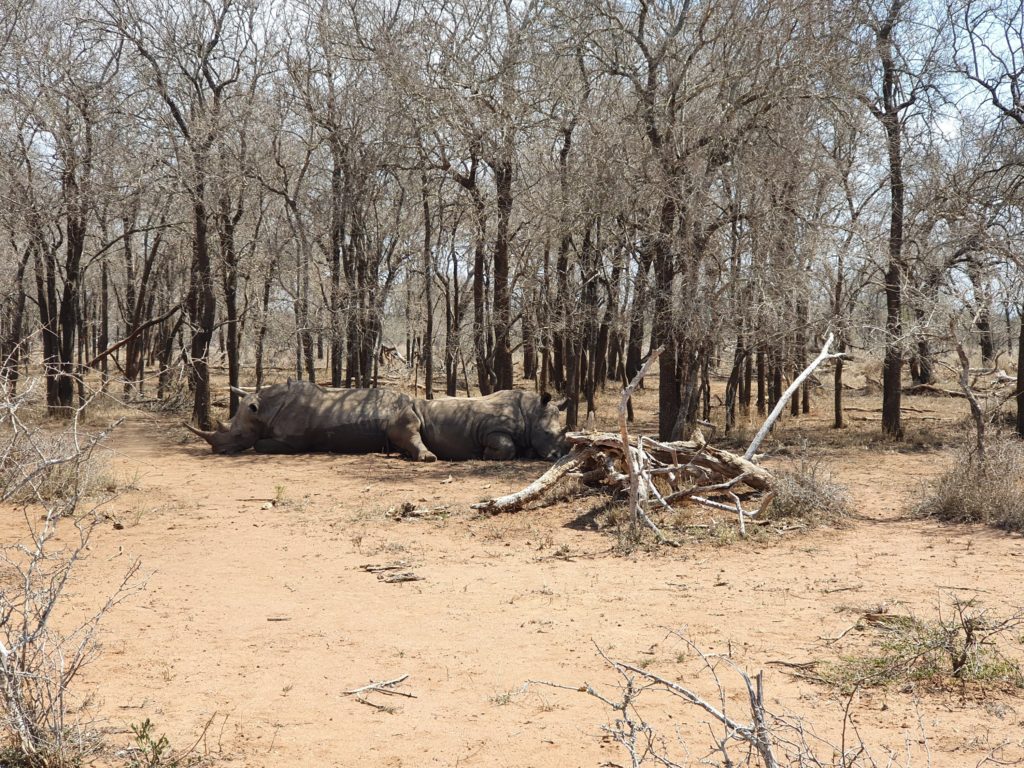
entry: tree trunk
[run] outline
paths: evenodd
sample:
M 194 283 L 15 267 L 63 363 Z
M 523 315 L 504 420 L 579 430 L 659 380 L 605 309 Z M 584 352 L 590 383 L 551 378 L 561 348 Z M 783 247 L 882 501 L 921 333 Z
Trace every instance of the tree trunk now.
M 1018 437 L 1024 438 L 1024 303 L 1020 308 L 1020 315 L 1021 321 L 1019 329 L 1017 367 L 1016 398 L 1015 396 L 1017 410 L 1016 415 L 1016 433 Z
M 433 295 L 432 290 L 434 269 L 432 253 L 432 224 L 428 196 L 426 179 L 425 174 L 421 180 L 422 190 L 422 202 L 424 221 L 423 263 L 424 295 L 426 316 L 424 334 L 422 344 L 422 357 L 424 369 L 424 387 L 426 399 L 433 399 Z
M 987 307 L 984 307 L 978 312 L 975 324 L 979 332 L 979 341 L 981 350 L 983 365 L 989 367 L 994 366 L 995 352 L 995 347 L 991 325 L 990 314 Z
M 659 220 L 659 230 L 657 238 L 652 245 L 653 251 L 651 261 L 654 272 L 654 313 L 651 344 L 652 349 L 664 346 L 664 351 L 658 359 L 659 371 L 659 437 L 663 440 L 674 440 L 681 404 L 679 346 L 674 327 L 674 278 L 676 272 L 672 249 L 670 245 L 677 219 L 677 210 L 674 198 L 665 198 L 662 203 Z
M 509 271 L 510 222 L 513 204 L 512 186 L 513 176 L 512 160 L 507 157 L 493 166 L 496 190 L 497 222 L 493 264 L 493 324 L 495 339 L 493 368 L 496 381 L 496 389 L 504 390 L 513 388 L 514 370 L 510 335 L 512 322 Z
M 333 134 L 330 143 L 332 154 L 331 181 L 331 227 L 329 260 L 330 278 L 330 345 L 331 387 L 338 387 L 342 385 L 345 358 L 344 341 L 344 321 L 342 309 L 342 251 L 346 226 L 342 178 L 343 156 L 340 142 Z
M 835 359 L 834 378 L 834 417 L 833 428 L 840 429 L 844 428 L 843 395 L 843 378 L 844 360 L 842 356 Z M 847 347 L 845 340 L 841 339 L 837 349 L 840 353 L 845 352 Z
M 491 367 L 487 347 L 487 338 L 489 334 L 486 312 L 486 292 L 485 273 L 486 263 L 484 245 L 485 215 L 484 204 L 474 187 L 474 200 L 477 222 L 477 231 L 474 252 L 474 265 L 472 289 L 473 313 L 473 332 L 477 371 L 478 385 L 482 396 L 489 394 L 493 391 Z
M 889 185 L 891 201 L 887 268 L 884 281 L 886 302 L 886 339 L 883 369 L 882 430 L 891 437 L 900 441 L 904 435 L 901 417 L 902 373 L 903 358 L 900 346 L 903 334 L 902 317 L 902 285 L 905 274 L 902 256 L 904 205 L 904 183 L 902 171 L 902 126 L 899 103 L 904 97 L 898 86 L 897 68 L 892 49 L 892 32 L 901 7 L 901 0 L 893 0 L 886 23 L 877 33 L 883 68 L 883 109 L 878 116 L 885 130 L 889 168 Z
M 255 384 L 257 391 L 261 389 L 265 380 L 264 367 L 265 341 L 269 330 L 269 308 L 276 261 L 273 261 L 267 268 L 262 285 L 260 325 L 257 331 L 255 346 Z M 332 367 L 335 359 L 332 354 Z
M 11 296 L 12 304 L 8 317 L 9 324 L 6 335 L 0 342 L 0 376 L 10 388 L 10 395 L 15 394 L 20 373 L 19 368 L 23 352 L 22 346 L 24 342 L 23 335 L 25 310 L 27 302 L 27 294 L 24 288 L 24 277 L 28 261 L 32 253 L 32 246 L 26 246 L 19 261 Z
M 632 382 L 642 366 L 644 334 L 648 300 L 648 275 L 651 265 L 650 256 L 646 249 L 642 249 L 638 261 L 637 272 L 632 305 L 628 335 L 625 365 L 625 378 Z
M 241 203 L 232 210 L 231 202 L 226 194 L 221 194 L 219 215 L 220 225 L 219 230 L 221 258 L 221 264 L 223 271 L 222 285 L 225 299 L 225 326 L 226 334 L 225 345 L 227 356 L 230 393 L 229 398 L 229 416 L 233 417 L 238 407 L 240 399 L 236 391 L 239 384 L 240 365 L 239 361 L 240 341 L 239 336 L 237 303 L 238 283 L 238 257 L 235 239 L 236 227 L 242 216 L 244 209 Z
M 446 394 L 451 397 L 456 396 L 458 381 L 458 365 L 460 350 L 461 318 L 460 293 L 460 284 L 459 280 L 457 250 L 453 247 L 450 254 L 451 266 L 451 286 L 450 291 L 446 291 L 446 328 L 445 351 L 446 385 Z
M 101 265 L 100 305 L 99 310 L 99 329 L 97 344 L 99 350 L 105 350 L 110 345 L 109 334 L 109 273 L 107 259 L 104 258 Z M 100 362 L 101 376 L 101 389 L 105 391 L 109 378 L 108 356 L 104 356 Z
M 525 296 L 523 303 L 522 322 L 523 346 L 523 377 L 527 380 L 535 380 L 537 376 L 537 351 L 535 342 L 536 324 L 534 319 L 533 308 L 537 302 L 535 289 Z
M 54 385 L 48 388 L 48 413 L 69 418 L 75 409 L 75 357 L 79 294 L 81 287 L 81 261 L 85 245 L 86 223 L 83 217 L 69 214 L 66 221 L 66 242 L 63 291 L 59 296 L 55 332 L 57 339 L 55 364 L 48 368 L 47 375 L 54 378 Z
M 188 371 L 190 387 L 193 393 L 193 407 L 192 420 L 201 430 L 211 430 L 210 410 L 211 400 L 208 355 L 213 335 L 216 313 L 216 299 L 214 291 L 208 236 L 208 217 L 205 199 L 205 182 L 200 180 L 193 191 L 193 255 L 190 273 L 190 282 L 186 303 L 186 311 L 192 331 L 189 353 Z M 203 163 L 197 159 L 196 164 L 200 169 Z
M 744 347 L 743 335 L 738 335 L 735 348 L 733 363 L 727 383 L 725 395 L 725 430 L 727 434 L 735 427 L 736 419 L 736 408 L 737 394 L 742 391 L 743 374 L 749 357 Z

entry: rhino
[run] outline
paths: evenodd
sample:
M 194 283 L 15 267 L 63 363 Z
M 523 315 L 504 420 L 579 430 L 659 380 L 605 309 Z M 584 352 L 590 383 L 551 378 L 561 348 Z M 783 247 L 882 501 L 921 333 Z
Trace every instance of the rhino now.
M 436 457 L 421 441 L 419 429 L 420 423 L 410 396 L 382 389 L 328 389 L 314 383 L 289 381 L 285 384 L 275 384 L 253 394 L 235 389 L 243 397 L 234 416 L 227 425 L 218 422 L 216 430 L 204 431 L 185 424 L 187 428 L 210 444 L 214 453 L 231 454 L 252 448 L 261 453 L 294 453 L 313 452 L 368 453 L 397 448 L 418 461 L 435 461 Z
M 416 399 L 412 407 L 419 421 L 419 431 L 425 447 L 439 458 L 447 460 L 485 459 L 500 460 L 535 456 L 550 460 L 565 452 L 565 430 L 562 412 L 568 403 L 565 399 L 555 403 L 549 393 L 540 394 L 519 390 L 503 390 L 487 396 L 425 400 Z

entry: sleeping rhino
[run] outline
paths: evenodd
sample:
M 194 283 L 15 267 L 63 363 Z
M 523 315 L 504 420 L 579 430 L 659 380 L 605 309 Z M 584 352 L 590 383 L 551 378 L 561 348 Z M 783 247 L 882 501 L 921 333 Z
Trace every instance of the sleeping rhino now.
M 419 431 L 425 446 L 439 458 L 449 460 L 484 459 L 503 460 L 531 456 L 552 459 L 564 452 L 565 427 L 562 413 L 567 401 L 554 402 L 548 393 L 540 394 L 518 390 L 504 390 L 486 396 L 427 400 L 417 399 L 411 407 L 420 420 Z
M 418 461 L 434 461 L 437 457 L 423 445 L 419 431 L 419 419 L 412 407 L 414 401 L 409 396 L 382 389 L 328 389 L 313 383 L 289 381 L 285 384 L 272 385 L 256 393 L 237 392 L 244 395 L 234 416 L 228 425 L 218 423 L 217 430 L 203 431 L 186 424 L 187 428 L 210 444 L 214 453 L 234 453 L 252 448 L 263 453 L 335 452 L 340 453 L 371 453 L 396 448 Z

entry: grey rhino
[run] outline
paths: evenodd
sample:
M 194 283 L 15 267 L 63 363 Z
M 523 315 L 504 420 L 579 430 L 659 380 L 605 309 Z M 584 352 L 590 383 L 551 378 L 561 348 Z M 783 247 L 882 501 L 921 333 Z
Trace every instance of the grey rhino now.
M 393 446 L 418 461 L 436 461 L 436 456 L 424 446 L 419 434 L 419 419 L 412 407 L 412 397 L 383 389 L 328 389 L 310 382 L 292 382 L 285 383 L 272 385 L 256 393 L 237 392 L 244 395 L 234 416 L 228 425 L 218 423 L 217 430 L 203 431 L 186 424 L 187 428 L 210 444 L 214 453 L 229 454 L 253 448 L 262 453 L 336 452 L 341 453 L 367 453 L 384 451 Z
M 412 406 L 420 421 L 419 431 L 426 447 L 441 459 L 450 460 L 484 459 L 503 460 L 529 456 L 551 459 L 563 453 L 565 429 L 562 416 L 567 401 L 553 402 L 549 393 L 540 394 L 518 390 L 503 390 L 487 396 L 425 400 L 417 399 Z

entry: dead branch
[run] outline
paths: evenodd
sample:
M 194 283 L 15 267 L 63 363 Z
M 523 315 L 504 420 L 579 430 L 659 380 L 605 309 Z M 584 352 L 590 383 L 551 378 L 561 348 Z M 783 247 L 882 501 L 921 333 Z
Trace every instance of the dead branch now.
M 630 519 L 634 528 L 641 519 L 653 531 L 661 542 L 666 538 L 644 512 L 640 504 L 640 475 L 642 471 L 642 459 L 643 453 L 642 440 L 637 441 L 636 454 L 632 448 L 627 429 L 627 409 L 632 395 L 636 388 L 664 350 L 664 344 L 650 354 L 648 359 L 622 392 L 619 408 L 619 436 L 621 440 L 621 449 L 628 476 L 628 500 Z M 648 480 L 644 486 L 654 489 L 653 482 Z
M 387 583 L 399 583 L 423 580 L 425 578 L 420 576 L 411 571 L 404 571 L 402 572 L 396 572 L 385 574 L 378 574 L 377 579 Z
M 402 561 L 398 561 L 394 563 L 384 564 L 375 564 L 371 563 L 360 565 L 361 569 L 370 573 L 380 573 L 400 570 L 408 568 L 408 563 Z
M 774 478 L 767 470 L 733 453 L 708 445 L 698 430 L 690 441 L 661 442 L 648 437 L 630 437 L 627 432 L 625 443 L 621 434 L 573 432 L 565 435 L 571 451 L 529 486 L 515 493 L 474 504 L 472 508 L 494 513 L 518 511 L 547 492 L 554 494 L 560 481 L 570 475 L 589 487 L 601 488 L 627 496 L 634 491 L 636 495 L 636 522 L 653 530 L 661 541 L 672 543 L 658 528 L 643 508 L 646 501 L 652 500 L 664 509 L 672 509 L 676 504 L 693 502 L 709 507 L 753 517 L 765 509 L 770 501 Z M 744 498 L 762 494 L 756 510 L 743 509 L 738 503 L 741 490 Z M 655 478 L 663 478 L 672 490 L 666 494 L 655 483 Z
M 181 304 L 178 304 L 159 317 L 150 320 L 142 324 L 137 328 L 128 336 L 104 350 L 87 362 L 85 367 L 89 368 L 93 368 L 102 360 L 136 338 L 147 329 L 168 319 L 181 309 Z
M 971 386 L 969 378 L 970 366 L 969 359 L 960 341 L 955 335 L 955 329 L 951 320 L 951 331 L 954 331 L 955 346 L 961 367 L 959 382 L 964 395 L 968 399 L 976 431 L 976 448 L 979 461 L 984 462 L 985 458 L 985 421 L 983 411 Z
M 822 363 L 826 360 L 842 357 L 844 353 L 829 353 L 829 349 L 834 339 L 834 335 L 830 332 L 820 353 L 802 373 L 793 380 L 763 424 L 744 454 L 743 458 L 748 461 L 753 457 L 758 448 L 773 426 L 792 396 L 803 382 Z
M 571 452 L 562 457 L 538 479 L 518 492 L 502 497 L 492 499 L 471 505 L 471 508 L 494 514 L 517 511 L 530 502 L 538 498 L 565 476 L 570 473 L 578 471 L 594 458 L 594 450 L 583 450 L 578 452 Z
M 343 691 L 343 695 L 357 695 L 368 692 L 377 692 L 389 695 L 397 695 L 412 698 L 416 698 L 415 694 L 408 692 L 396 690 L 396 687 L 408 679 L 409 675 L 405 674 L 397 678 L 391 680 L 376 682 L 373 681 L 369 684 L 352 690 Z

